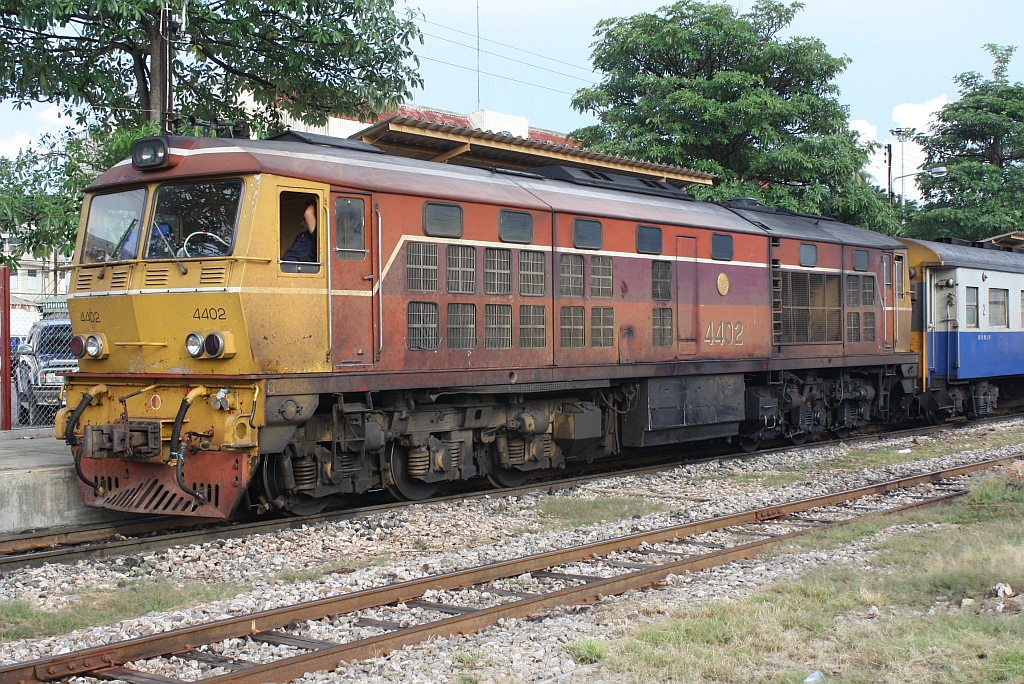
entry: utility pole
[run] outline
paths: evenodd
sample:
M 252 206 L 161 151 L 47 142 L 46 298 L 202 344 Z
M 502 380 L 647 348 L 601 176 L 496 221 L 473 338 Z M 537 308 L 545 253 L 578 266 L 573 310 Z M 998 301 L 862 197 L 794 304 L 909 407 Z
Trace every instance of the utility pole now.
M 476 0 L 476 48 L 477 94 L 477 110 L 479 111 L 481 107 L 481 74 L 480 76 L 481 64 L 480 35 L 480 5 L 479 0 Z
M 892 145 L 887 143 L 885 147 L 888 178 L 888 201 L 891 206 L 893 202 L 893 197 L 892 182 L 893 178 L 892 169 Z
M 161 8 L 156 40 L 152 41 L 152 55 L 151 86 L 152 92 L 150 121 L 160 121 L 163 136 L 169 133 L 170 123 L 176 119 L 173 103 L 173 70 L 174 50 L 173 41 L 183 24 L 175 17 L 171 8 L 165 5 Z M 184 19 L 184 8 L 181 18 Z

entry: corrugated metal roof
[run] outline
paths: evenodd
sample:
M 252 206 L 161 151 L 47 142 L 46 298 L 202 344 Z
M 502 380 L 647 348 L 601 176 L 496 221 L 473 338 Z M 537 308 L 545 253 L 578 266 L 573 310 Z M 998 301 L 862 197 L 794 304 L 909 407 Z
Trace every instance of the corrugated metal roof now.
M 414 158 L 429 159 L 467 143 L 473 148 L 465 153 L 465 161 L 480 165 L 488 162 L 510 162 L 524 168 L 553 165 L 576 165 L 594 168 L 614 169 L 618 173 L 661 179 L 677 185 L 694 183 L 711 184 L 714 174 L 672 165 L 656 163 L 588 150 L 578 146 L 556 133 L 531 128 L 529 139 L 499 132 L 487 131 L 471 127 L 465 117 L 440 112 L 413 110 L 399 112 L 352 136 L 372 145 L 386 148 L 393 145 L 404 146 L 408 155 Z M 451 163 L 462 163 L 456 156 Z
M 747 198 L 736 198 L 723 203 L 742 217 L 764 228 L 772 236 L 813 241 L 830 242 L 839 244 L 882 249 L 901 249 L 904 245 L 895 239 L 873 231 L 840 222 L 828 217 L 794 213 L 774 209 Z

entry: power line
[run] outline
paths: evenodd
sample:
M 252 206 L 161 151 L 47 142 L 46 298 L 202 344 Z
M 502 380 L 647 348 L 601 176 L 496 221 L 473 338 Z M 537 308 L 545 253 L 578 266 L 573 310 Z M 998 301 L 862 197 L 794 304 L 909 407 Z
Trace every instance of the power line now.
M 481 41 L 491 43 L 537 57 L 589 72 L 593 73 L 593 69 L 579 66 L 568 62 L 537 53 L 526 50 L 494 40 L 481 38 Z M 476 38 L 475 34 L 459 30 L 445 25 L 430 21 L 424 18 L 421 22 L 429 24 L 464 35 Z
M 480 52 L 531 67 L 584 82 L 596 86 L 596 82 L 576 76 L 510 57 L 497 53 L 486 50 L 480 50 Z M 470 49 L 478 49 L 470 45 L 428 33 L 423 33 L 423 35 Z
M 568 92 L 542 85 L 482 71 L 480 71 L 481 74 L 522 84 L 540 88 L 566 95 L 574 95 L 574 93 Z M 474 68 L 428 57 L 421 56 L 420 59 L 437 63 L 474 72 L 478 71 Z

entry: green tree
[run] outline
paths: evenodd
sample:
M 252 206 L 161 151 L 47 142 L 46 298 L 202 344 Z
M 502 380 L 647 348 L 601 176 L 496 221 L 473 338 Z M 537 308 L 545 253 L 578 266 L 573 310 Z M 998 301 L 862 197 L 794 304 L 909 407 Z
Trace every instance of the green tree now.
M 683 0 L 654 12 L 601 21 L 596 28 L 592 63 L 605 74 L 600 84 L 577 91 L 572 103 L 577 110 L 596 113 L 601 123 L 572 132 L 572 136 L 590 148 L 658 162 L 676 164 L 717 174 L 721 180 L 712 188 L 694 187 L 701 198 L 723 199 L 738 195 L 750 195 L 775 206 L 818 213 L 837 213 L 842 219 L 889 232 L 899 227 L 882 193 L 860 176 L 873 146 L 860 143 L 848 124 L 848 111 L 837 99 L 838 89 L 834 81 L 851 60 L 830 55 L 820 39 L 779 37 L 803 5 L 757 0 L 748 13 L 740 14 L 729 5 Z
M 328 114 L 345 114 L 371 118 L 411 97 L 410 89 L 422 85 L 410 44 L 421 36 L 410 15 L 401 18 L 394 10 L 394 0 L 204 0 L 188 3 L 186 21 L 174 44 L 178 57 L 174 62 L 176 109 L 204 120 L 219 117 L 250 119 L 258 125 L 274 125 L 282 110 L 311 123 L 324 123 Z M 0 99 L 14 99 L 19 105 L 35 101 L 54 102 L 109 122 L 139 124 L 163 119 L 165 57 L 160 0 L 0 0 Z M 253 101 L 256 112 L 246 112 L 245 99 Z
M 73 251 L 85 187 L 103 171 L 129 156 L 132 142 L 137 138 L 157 134 L 160 128 L 154 123 L 148 123 L 138 128 L 124 128 L 113 130 L 98 127 L 86 132 L 70 130 L 59 136 L 46 135 L 39 142 L 23 149 L 13 158 L 0 158 L 0 232 L 4 237 L 6 245 L 19 245 L 6 254 L 0 255 L 0 264 L 16 267 L 22 254 L 30 253 L 37 257 L 48 257 L 55 251 L 67 256 Z
M 910 224 L 913 234 L 923 237 L 951 236 L 971 240 L 977 240 L 1012 231 L 1024 230 L 1024 84 L 1008 82 L 1007 69 L 1015 48 L 989 44 L 984 46 L 996 62 L 990 80 L 975 72 L 966 72 L 956 77 L 961 99 L 943 106 L 928 133 L 919 135 L 915 139 L 926 151 L 925 168 L 940 165 L 947 167 L 947 175 L 941 178 L 919 177 L 925 204 Z

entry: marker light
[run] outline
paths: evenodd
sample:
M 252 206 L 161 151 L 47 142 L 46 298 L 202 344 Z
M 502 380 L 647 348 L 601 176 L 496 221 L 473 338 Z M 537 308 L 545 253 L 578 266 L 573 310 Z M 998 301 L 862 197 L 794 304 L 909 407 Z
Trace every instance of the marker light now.
M 204 352 L 204 338 L 198 333 L 191 333 L 186 337 L 185 344 L 186 351 L 191 357 L 196 358 L 200 357 Z
M 84 336 L 80 335 L 74 335 L 70 342 L 70 350 L 73 356 L 77 358 L 82 358 L 86 353 L 86 340 Z
M 94 359 L 98 359 L 103 355 L 104 347 L 102 339 L 96 335 L 90 335 L 85 341 L 84 347 L 87 355 Z
M 168 160 L 168 147 L 166 139 L 157 137 L 139 139 L 132 144 L 132 162 L 135 167 L 141 169 L 154 169 L 163 166 Z
M 223 354 L 225 346 L 223 337 L 218 333 L 210 333 L 205 340 L 205 350 L 208 355 L 213 358 L 218 358 Z

